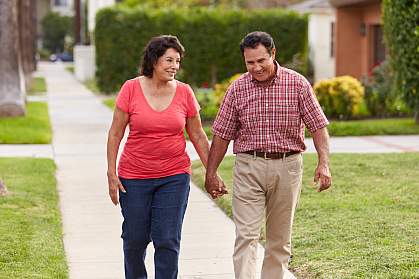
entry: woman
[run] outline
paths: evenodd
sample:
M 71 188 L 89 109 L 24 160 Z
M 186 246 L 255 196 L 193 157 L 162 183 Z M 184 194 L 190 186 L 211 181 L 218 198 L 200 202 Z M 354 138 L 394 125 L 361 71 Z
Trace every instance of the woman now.
M 144 262 L 147 244 L 152 240 L 155 250 L 155 279 L 176 279 L 178 271 L 178 259 L 182 225 L 188 199 L 191 168 L 189 158 L 185 150 L 186 144 L 183 133 L 185 127 L 192 142 L 204 166 L 206 167 L 209 151 L 208 139 L 202 128 L 199 113 L 199 105 L 190 86 L 174 79 L 179 68 L 184 49 L 176 37 L 167 35 L 152 38 L 144 50 L 140 76 L 125 82 L 118 95 L 112 123 L 109 133 L 107 146 L 109 195 L 114 204 L 118 205 L 118 194 L 124 219 L 122 227 L 125 273 L 127 279 L 148 278 Z M 119 145 L 128 124 L 130 132 L 118 165 L 118 176 L 116 172 L 116 161 Z M 219 191 L 212 194 L 213 199 L 227 192 L 223 183 L 219 180 Z

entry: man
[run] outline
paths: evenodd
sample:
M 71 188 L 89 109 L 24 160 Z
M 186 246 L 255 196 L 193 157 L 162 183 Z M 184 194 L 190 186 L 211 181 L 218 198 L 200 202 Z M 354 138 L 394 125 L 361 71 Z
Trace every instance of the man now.
M 208 161 L 205 188 L 215 198 L 223 194 L 216 175 L 216 171 L 226 152 L 230 140 L 234 140 L 233 151 L 236 155 L 233 179 L 233 212 L 236 229 L 236 238 L 233 259 L 236 279 L 255 279 L 256 252 L 263 215 L 266 209 L 266 246 L 261 275 L 261 279 L 295 278 L 288 270 L 288 261 L 291 254 L 291 231 L 294 214 L 301 188 L 302 172 L 302 153 L 306 148 L 304 141 L 304 124 L 311 132 L 318 155 L 318 163 L 313 180 L 319 183 L 319 192 L 329 188 L 331 184 L 331 175 L 329 169 L 329 138 L 326 126 L 328 122 L 314 94 L 311 86 L 303 76 L 291 70 L 281 67 L 275 60 L 275 47 L 272 37 L 264 32 L 252 32 L 245 36 L 240 45 L 247 71 L 231 85 L 227 91 L 219 112 L 213 126 L 213 139 Z

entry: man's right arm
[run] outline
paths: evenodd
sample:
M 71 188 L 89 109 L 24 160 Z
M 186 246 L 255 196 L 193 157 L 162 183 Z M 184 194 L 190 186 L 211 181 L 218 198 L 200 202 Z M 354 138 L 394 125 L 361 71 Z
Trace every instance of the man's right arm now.
M 223 185 L 220 185 L 219 180 L 216 173 L 218 168 L 226 153 L 229 144 L 229 140 L 222 139 L 220 136 L 214 135 L 212 142 L 208 159 L 206 175 L 205 184 L 206 191 L 215 199 L 220 193 L 225 193 L 225 189 L 221 189 Z

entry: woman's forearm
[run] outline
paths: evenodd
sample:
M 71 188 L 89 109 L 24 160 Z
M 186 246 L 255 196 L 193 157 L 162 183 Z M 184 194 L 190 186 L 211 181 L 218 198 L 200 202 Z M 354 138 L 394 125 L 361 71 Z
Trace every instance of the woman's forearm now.
M 190 139 L 195 149 L 198 154 L 201 161 L 205 168 L 207 168 L 208 158 L 209 154 L 210 146 L 208 139 L 205 133 L 201 127 L 201 131 L 199 133 L 193 134 L 190 135 Z
M 119 147 L 122 137 L 120 136 L 114 135 L 110 133 L 108 137 L 107 146 L 107 159 L 108 167 L 107 174 L 110 175 L 116 175 L 116 161 L 118 153 Z

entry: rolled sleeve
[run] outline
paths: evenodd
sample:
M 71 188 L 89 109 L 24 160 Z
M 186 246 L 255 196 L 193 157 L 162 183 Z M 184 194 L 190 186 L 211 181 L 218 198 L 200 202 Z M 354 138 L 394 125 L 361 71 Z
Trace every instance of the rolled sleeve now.
M 303 121 L 306 126 L 311 133 L 313 133 L 317 130 L 327 126 L 329 122 L 324 113 L 317 99 L 311 86 L 307 81 L 303 81 L 301 87 L 299 98 L 300 113 Z
M 237 115 L 235 102 L 234 83 L 227 91 L 224 98 L 212 128 L 213 134 L 218 136 L 223 139 L 228 140 L 234 140 L 236 137 L 238 128 L 237 121 Z

